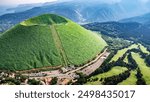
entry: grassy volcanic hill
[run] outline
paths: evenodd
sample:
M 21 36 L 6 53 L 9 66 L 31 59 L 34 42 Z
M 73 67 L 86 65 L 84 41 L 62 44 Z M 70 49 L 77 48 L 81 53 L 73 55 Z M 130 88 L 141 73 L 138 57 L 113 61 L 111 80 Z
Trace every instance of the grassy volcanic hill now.
M 36 17 L 32 18 L 22 22 L 11 29 L 4 33 L 0 36 L 0 69 L 3 70 L 29 70 L 34 68 L 53 67 L 59 66 L 78 65 L 84 64 L 92 59 L 98 54 L 100 53 L 103 48 L 107 45 L 103 39 L 98 35 L 90 31 L 85 29 L 79 25 L 73 22 L 68 19 L 52 14 L 46 14 Z

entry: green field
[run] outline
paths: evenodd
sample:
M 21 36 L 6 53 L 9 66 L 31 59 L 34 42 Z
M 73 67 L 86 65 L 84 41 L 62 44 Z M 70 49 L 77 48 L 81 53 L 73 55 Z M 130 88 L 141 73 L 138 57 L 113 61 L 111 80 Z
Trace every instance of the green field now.
M 124 62 L 128 63 L 128 57 L 127 59 L 128 54 L 127 54 L 124 60 Z
M 102 83 L 103 82 L 99 80 L 102 78 L 111 77 L 112 76 L 120 74 L 126 71 L 127 69 L 128 68 L 117 66 L 115 67 L 114 67 L 109 71 L 105 73 L 99 74 L 95 76 L 93 76 L 89 79 L 91 80 L 97 78 L 98 78 L 98 81 L 91 82 L 85 83 L 88 85 L 98 85 Z
M 131 73 L 129 78 L 128 78 L 117 85 L 136 85 L 137 78 L 136 77 L 136 73 L 138 72 L 134 71 L 129 72 Z
M 142 52 L 150 54 L 149 53 L 149 52 L 142 44 L 138 44 L 140 45 L 140 50 L 141 48 Z
M 117 61 L 119 57 L 121 57 L 126 51 L 131 49 L 136 48 L 139 46 L 135 44 L 131 45 L 130 47 L 126 48 L 123 49 L 118 51 L 116 55 L 112 58 L 110 62 L 115 61 Z
M 140 69 L 142 74 L 143 74 L 143 78 L 145 79 L 146 83 L 146 84 L 150 85 L 150 67 L 146 66 L 145 61 L 144 63 L 144 59 L 142 59 L 138 53 L 132 53 L 132 55 L 134 58 L 135 60 L 136 58 L 136 61 Z
M 4 33 L 0 37 L 0 69 L 3 70 L 29 70 L 35 68 L 40 68 L 49 66 L 52 67 L 58 66 L 63 65 L 61 66 L 74 65 L 78 65 L 83 64 L 92 59 L 103 50 L 103 48 L 107 45 L 105 41 L 99 36 L 97 34 L 85 29 L 79 25 L 63 17 L 52 14 L 47 14 L 32 18 L 22 22 L 11 29 Z

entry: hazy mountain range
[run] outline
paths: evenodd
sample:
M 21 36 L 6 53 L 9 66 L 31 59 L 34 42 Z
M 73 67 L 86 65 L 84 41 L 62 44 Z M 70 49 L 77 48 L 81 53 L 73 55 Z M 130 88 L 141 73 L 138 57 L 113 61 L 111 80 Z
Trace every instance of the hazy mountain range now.
M 83 0 L 69 1 L 71 0 L 65 1 L 63 1 L 59 0 L 61 1 L 47 3 L 41 4 L 42 3 L 36 4 L 34 4 L 20 5 L 16 7 L 10 8 L 8 10 L 8 6 L 5 10 L 9 11 L 12 11 L 8 13 L 5 11 L 4 12 L 8 14 L 5 14 L 0 16 L 0 32 L 2 32 L 9 28 L 13 25 L 18 23 L 26 19 L 43 14 L 48 13 L 52 13 L 60 15 L 68 18 L 78 23 L 82 24 L 94 22 L 100 22 L 115 21 L 119 21 L 120 19 L 125 19 L 120 21 L 123 22 L 137 22 L 141 23 L 145 22 L 149 22 L 150 14 L 147 14 L 145 13 L 149 13 L 150 9 L 150 5 L 149 7 L 150 2 L 144 3 L 140 2 L 140 0 L 128 1 L 130 0 L 118 0 L 118 2 L 109 2 L 106 0 L 107 2 L 105 2 L 101 0 L 92 0 L 86 1 L 88 0 Z M 134 16 L 139 16 L 141 17 L 139 17 L 128 19 L 127 19 L 124 18 L 136 17 Z M 141 16 L 139 15 L 143 15 L 144 16 Z M 142 14 L 146 14 L 147 15 L 145 15 Z M 15 12 L 13 13 L 12 13 L 11 12 Z
M 33 4 L 19 5 L 16 7 L 10 7 L 8 10 L 8 6 L 6 11 L 13 11 L 14 13 L 7 14 L 0 17 L 0 21 L 1 19 L 2 21 L 5 16 L 6 20 L 9 19 L 8 21 L 12 22 L 12 23 L 17 22 L 17 23 L 21 21 L 30 17 L 45 13 L 55 13 L 60 15 L 65 16 L 77 22 L 83 23 L 92 22 L 99 22 L 112 21 L 116 21 L 125 18 L 132 17 L 147 13 L 150 11 L 150 8 L 148 4 L 150 4 L 149 2 L 145 4 L 141 3 L 142 2 L 137 2 L 137 0 L 132 1 L 126 0 L 122 0 L 121 2 L 117 2 L 111 3 L 105 2 L 101 0 L 88 0 L 90 1 L 85 0 L 67 1 L 64 0 L 64 2 L 61 0 L 60 1 L 41 4 L 42 3 L 37 4 Z M 13 19 L 16 15 L 15 21 L 10 19 L 13 17 Z M 16 18 L 17 19 L 19 20 L 16 21 Z M 24 17 L 22 16 L 23 14 L 24 16 Z M 105 0 L 107 1 L 109 0 Z M 140 9 L 139 7 L 140 5 Z
M 145 25 L 150 25 L 150 13 L 149 13 L 139 16 L 128 18 L 120 20 L 120 22 L 136 22 L 141 23 Z

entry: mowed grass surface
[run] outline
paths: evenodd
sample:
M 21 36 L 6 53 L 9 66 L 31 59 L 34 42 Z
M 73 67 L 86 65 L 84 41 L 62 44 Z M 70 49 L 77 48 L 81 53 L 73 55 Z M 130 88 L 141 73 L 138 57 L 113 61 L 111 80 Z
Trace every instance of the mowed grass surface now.
M 115 67 L 114 67 L 109 71 L 101 74 L 95 75 L 97 76 L 93 76 L 89 79 L 91 80 L 97 78 L 98 78 L 98 81 L 91 82 L 85 83 L 88 85 L 98 85 L 102 83 L 100 80 L 102 78 L 110 77 L 116 75 L 118 75 L 126 71 L 127 69 L 128 68 L 117 66 Z
M 65 55 L 61 55 L 60 50 L 64 50 L 64 53 L 66 53 L 65 58 L 66 56 L 68 60 L 68 64 L 75 65 L 83 64 L 95 57 L 107 44 L 105 42 L 101 37 L 94 33 L 85 29 L 77 24 L 63 17 L 52 14 L 46 14 L 33 18 L 29 19 L 23 22 L 22 22 L 3 34 L 0 38 L 0 70 L 29 70 L 33 68 L 38 68 L 50 66 L 54 67 L 57 66 L 64 65 L 64 63 L 61 57 Z M 52 24 L 55 28 L 57 33 L 58 33 L 61 44 L 62 43 L 61 47 L 56 46 L 56 42 L 55 44 L 56 39 L 52 34 L 53 32 L 50 27 Z
M 142 74 L 143 74 L 143 78 L 145 79 L 146 83 L 146 84 L 150 85 L 150 67 L 146 66 L 145 61 L 144 63 L 144 59 L 142 59 L 138 53 L 132 53 L 132 55 L 136 61 L 140 69 Z
M 124 48 L 124 49 L 118 51 L 116 55 L 112 58 L 110 62 L 118 60 L 118 58 L 122 56 L 126 51 L 134 48 L 138 48 L 138 45 L 139 45 L 141 50 L 143 51 L 141 52 L 148 53 L 149 55 L 149 51 L 141 44 L 132 44 L 134 45 L 129 46 L 128 48 Z M 128 62 L 127 57 L 127 55 L 124 60 L 126 62 Z
M 126 54 L 126 56 L 124 60 L 124 62 L 128 63 L 128 57 L 127 59 L 128 54 Z
M 134 71 L 130 71 L 130 75 L 129 78 L 128 78 L 117 85 L 136 85 L 137 78 L 136 77 L 136 73 L 138 72 Z
M 140 45 L 140 50 L 141 48 L 142 52 L 150 54 L 148 53 L 150 52 L 146 49 L 147 48 L 142 45 L 143 44 L 138 44 Z
M 110 62 L 115 61 L 117 61 L 119 57 L 120 57 L 128 50 L 135 48 L 139 47 L 138 46 L 137 44 L 134 44 L 130 46 L 131 47 L 125 48 L 123 49 L 118 51 L 116 55 L 112 58 Z

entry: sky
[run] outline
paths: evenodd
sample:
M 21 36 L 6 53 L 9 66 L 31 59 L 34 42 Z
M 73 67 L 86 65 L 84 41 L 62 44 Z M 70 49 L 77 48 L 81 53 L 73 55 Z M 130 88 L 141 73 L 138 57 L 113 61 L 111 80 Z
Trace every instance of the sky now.
M 56 0 L 0 0 L 0 5 L 12 5 L 25 4 L 38 3 L 42 3 L 47 2 L 58 1 Z
M 13 5 L 24 4 L 37 3 L 51 2 L 54 1 L 70 1 L 68 0 L 0 0 L 0 5 Z M 110 3 L 114 3 L 123 1 L 127 1 L 125 0 L 96 0 L 100 2 Z M 130 0 L 133 1 L 137 1 L 142 3 L 146 3 L 150 1 L 150 0 Z M 88 0 L 89 1 L 95 1 L 93 0 Z M 83 1 L 83 0 L 79 0 L 82 1 Z M 84 0 L 85 2 L 86 0 Z

